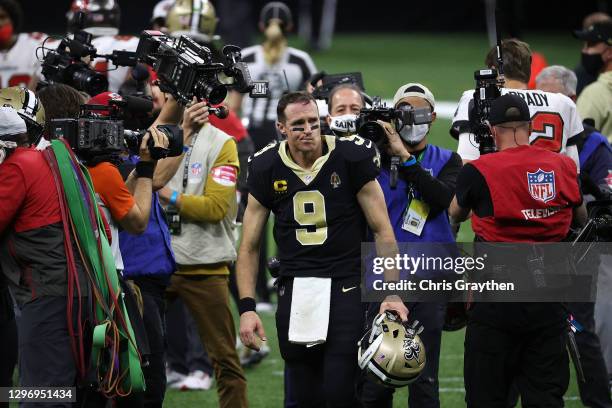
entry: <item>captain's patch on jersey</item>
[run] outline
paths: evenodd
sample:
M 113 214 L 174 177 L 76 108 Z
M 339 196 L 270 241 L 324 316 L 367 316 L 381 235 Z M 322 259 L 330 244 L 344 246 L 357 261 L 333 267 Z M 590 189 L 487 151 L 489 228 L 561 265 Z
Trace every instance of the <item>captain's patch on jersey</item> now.
M 225 166 L 214 167 L 211 171 L 212 178 L 215 182 L 224 186 L 233 186 L 236 184 L 237 176 L 237 170 L 234 166 L 223 165 Z
M 555 178 L 554 171 L 547 172 L 539 168 L 536 172 L 527 172 L 528 184 L 528 188 L 531 195 L 534 199 L 545 203 L 555 198 L 556 194 L 555 187 Z

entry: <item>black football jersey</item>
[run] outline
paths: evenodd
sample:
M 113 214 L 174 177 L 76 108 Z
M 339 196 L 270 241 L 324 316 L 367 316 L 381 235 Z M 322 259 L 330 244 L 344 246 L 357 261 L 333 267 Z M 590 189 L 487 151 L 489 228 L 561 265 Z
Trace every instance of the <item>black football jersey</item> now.
M 367 183 L 377 178 L 380 166 L 380 154 L 373 143 L 358 136 L 341 137 L 323 136 L 327 149 L 310 170 L 305 170 L 297 165 L 290 156 L 286 141 L 272 143 L 256 153 L 250 159 L 248 177 L 249 192 L 264 206 L 271 210 L 275 216 L 274 237 L 279 250 L 280 272 L 281 276 L 312 277 L 341 277 L 360 274 L 360 257 L 361 243 L 366 237 L 367 223 L 356 196 L 360 189 Z

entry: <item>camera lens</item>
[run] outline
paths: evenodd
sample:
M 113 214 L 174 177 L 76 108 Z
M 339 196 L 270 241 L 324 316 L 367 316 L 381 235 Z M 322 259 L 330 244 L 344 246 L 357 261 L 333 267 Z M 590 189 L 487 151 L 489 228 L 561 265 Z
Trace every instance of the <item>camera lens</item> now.
M 225 86 L 220 83 L 216 80 L 202 80 L 199 85 L 196 92 L 196 96 L 200 99 L 206 99 L 209 103 L 214 104 L 218 104 L 222 102 L 225 98 L 227 94 L 227 90 Z
M 87 67 L 83 66 L 72 72 L 72 79 L 73 85 L 76 89 L 84 91 L 93 96 L 101 93 L 107 90 L 108 86 L 108 81 L 105 76 L 92 70 Z
M 385 132 L 382 126 L 375 122 L 371 121 L 363 124 L 359 129 L 358 134 L 362 137 L 370 140 L 376 144 L 383 140 L 385 136 Z

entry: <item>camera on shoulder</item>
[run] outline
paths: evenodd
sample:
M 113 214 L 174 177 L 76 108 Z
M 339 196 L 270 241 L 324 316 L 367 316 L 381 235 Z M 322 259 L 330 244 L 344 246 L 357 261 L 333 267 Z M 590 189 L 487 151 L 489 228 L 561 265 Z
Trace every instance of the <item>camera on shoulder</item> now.
M 127 151 L 135 155 L 139 155 L 140 145 L 148 130 L 125 130 L 123 119 L 127 111 L 131 108 L 126 100 L 110 100 L 108 105 L 81 105 L 81 110 L 78 119 L 52 119 L 52 132 L 54 138 L 63 137 L 79 157 L 84 160 L 91 160 L 100 156 L 118 154 Z M 168 148 L 154 146 L 153 138 L 148 139 L 147 145 L 153 159 L 158 160 L 170 156 L 179 156 L 183 149 L 183 138 L 182 131 L 178 126 L 170 125 L 161 125 L 156 127 L 168 138 L 169 143 Z
M 151 66 L 158 76 L 160 91 L 172 94 L 179 103 L 186 105 L 195 97 L 199 100 L 206 100 L 212 104 L 219 104 L 225 99 L 228 90 L 234 90 L 241 93 L 249 93 L 251 97 L 268 97 L 268 92 L 267 82 L 257 81 L 252 81 L 247 65 L 241 61 L 241 50 L 238 46 L 228 45 L 223 48 L 222 53 L 225 59 L 223 63 L 213 62 L 213 56 L 210 49 L 199 44 L 187 36 L 182 36 L 178 39 L 171 38 L 158 31 L 144 31 L 141 35 L 139 44 L 136 52 L 139 60 Z M 232 83 L 221 83 L 220 75 L 233 79 Z

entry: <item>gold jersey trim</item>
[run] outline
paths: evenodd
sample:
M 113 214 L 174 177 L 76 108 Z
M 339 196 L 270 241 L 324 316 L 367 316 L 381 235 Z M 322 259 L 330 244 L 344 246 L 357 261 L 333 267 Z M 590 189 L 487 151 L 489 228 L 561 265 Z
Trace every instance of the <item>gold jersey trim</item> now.
M 323 142 L 327 144 L 328 150 L 326 154 L 315 160 L 311 169 L 306 170 L 293 161 L 287 150 L 288 148 L 286 139 L 280 143 L 279 154 L 284 164 L 296 174 L 304 184 L 308 185 L 314 180 L 319 172 L 330 156 L 331 152 L 335 149 L 336 143 L 336 136 L 324 135 L 323 137 Z

